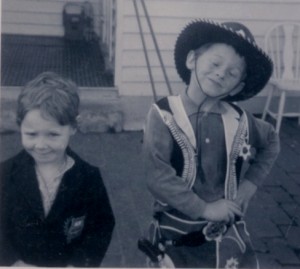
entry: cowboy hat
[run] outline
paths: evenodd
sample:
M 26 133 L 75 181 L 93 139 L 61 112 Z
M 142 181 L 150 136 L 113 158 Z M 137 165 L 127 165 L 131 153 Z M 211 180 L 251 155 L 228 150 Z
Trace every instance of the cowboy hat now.
M 239 101 L 248 99 L 259 93 L 266 85 L 273 71 L 273 63 L 267 54 L 260 48 L 256 45 L 254 38 L 249 29 L 240 23 L 234 22 L 217 23 L 207 20 L 196 20 L 187 25 L 178 36 L 175 46 L 174 56 L 176 68 L 179 75 L 186 84 L 189 84 L 191 72 L 186 65 L 187 54 L 192 50 L 195 50 L 208 43 L 224 43 L 233 46 L 239 55 L 244 56 L 246 63 L 246 77 L 244 80 L 245 85 L 243 90 L 234 95 L 229 95 L 222 99 L 229 101 Z

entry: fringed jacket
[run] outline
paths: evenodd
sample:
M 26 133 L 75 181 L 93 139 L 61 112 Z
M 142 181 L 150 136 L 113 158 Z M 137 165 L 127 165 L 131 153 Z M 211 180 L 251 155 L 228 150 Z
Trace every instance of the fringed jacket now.
M 203 225 L 208 222 L 201 218 L 205 202 L 211 202 L 223 198 L 234 200 L 240 179 L 246 179 L 257 185 L 261 185 L 268 174 L 279 152 L 279 139 L 272 126 L 265 122 L 256 118 L 249 113 L 232 104 L 221 102 L 221 110 L 213 110 L 206 114 L 199 112 L 197 107 L 187 95 L 165 97 L 152 106 L 147 118 L 144 137 L 144 148 L 147 183 L 150 191 L 155 199 L 154 211 L 162 213 L 162 219 L 161 228 L 169 229 L 181 234 L 199 229 L 199 225 Z

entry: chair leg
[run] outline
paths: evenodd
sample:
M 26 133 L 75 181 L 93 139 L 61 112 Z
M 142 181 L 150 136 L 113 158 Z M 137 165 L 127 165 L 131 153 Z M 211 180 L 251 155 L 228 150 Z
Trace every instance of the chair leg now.
M 268 92 L 267 98 L 263 112 L 262 117 L 263 120 L 265 120 L 267 114 L 269 109 L 273 93 L 274 89 L 274 87 L 271 87 Z
M 282 119 L 284 113 L 284 109 L 285 105 L 286 95 L 285 91 L 282 91 L 280 95 L 279 105 L 277 117 L 276 124 L 276 132 L 279 133 L 281 125 Z

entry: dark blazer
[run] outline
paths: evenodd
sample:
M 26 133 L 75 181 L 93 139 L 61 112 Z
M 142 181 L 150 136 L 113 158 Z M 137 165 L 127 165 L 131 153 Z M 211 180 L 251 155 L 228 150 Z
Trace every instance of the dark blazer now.
M 57 195 L 49 214 L 45 218 L 43 209 L 42 200 L 38 185 L 32 157 L 24 151 L 12 158 L 0 164 L 1 195 L 0 216 L 0 266 L 9 266 L 19 259 L 27 263 L 39 266 L 63 266 L 70 265 L 83 267 L 88 266 L 99 266 L 105 254 L 111 239 L 113 228 L 115 223 L 114 218 L 105 187 L 98 168 L 90 165 L 69 149 L 68 154 L 74 159 L 75 163 L 72 168 L 65 173 L 60 184 Z

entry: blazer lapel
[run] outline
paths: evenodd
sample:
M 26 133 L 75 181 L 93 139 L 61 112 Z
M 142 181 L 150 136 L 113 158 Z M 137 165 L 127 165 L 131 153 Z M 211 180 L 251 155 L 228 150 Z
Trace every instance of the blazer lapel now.
M 59 217 L 67 206 L 68 208 L 72 202 L 74 196 L 78 194 L 78 190 L 80 190 L 80 186 L 82 183 L 83 178 L 77 164 L 75 159 L 75 163 L 72 168 L 65 173 L 58 189 L 56 197 L 47 217 L 48 220 L 51 221 L 51 219 L 55 219 Z M 80 198 L 79 196 L 78 199 Z
M 14 182 L 16 191 L 23 196 L 28 204 L 30 209 L 40 217 L 44 217 L 44 212 L 41 195 L 39 189 L 38 183 L 34 167 L 33 161 L 30 156 L 25 156 L 16 161 L 20 163 L 17 165 L 21 168 L 14 172 Z

